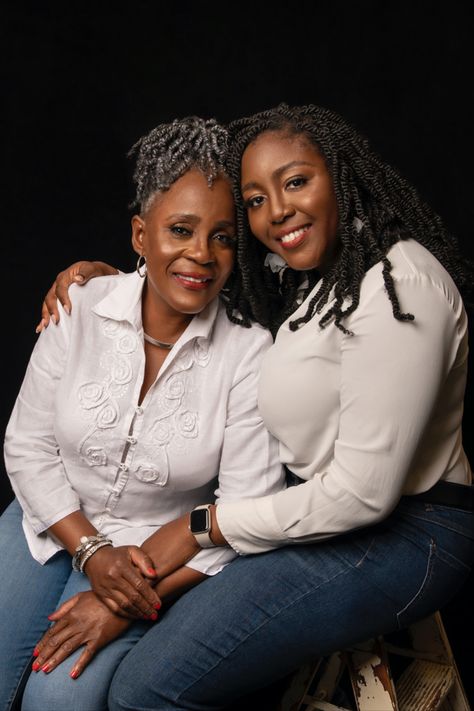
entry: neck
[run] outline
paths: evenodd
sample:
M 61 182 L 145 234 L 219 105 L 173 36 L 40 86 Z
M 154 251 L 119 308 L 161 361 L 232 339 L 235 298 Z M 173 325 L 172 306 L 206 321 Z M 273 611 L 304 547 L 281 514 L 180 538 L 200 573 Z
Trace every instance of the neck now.
M 142 321 L 144 332 L 154 339 L 164 343 L 172 344 L 176 342 L 187 327 L 193 318 L 193 314 L 183 314 L 166 308 L 166 305 L 151 298 L 147 289 L 144 289 L 142 301 Z

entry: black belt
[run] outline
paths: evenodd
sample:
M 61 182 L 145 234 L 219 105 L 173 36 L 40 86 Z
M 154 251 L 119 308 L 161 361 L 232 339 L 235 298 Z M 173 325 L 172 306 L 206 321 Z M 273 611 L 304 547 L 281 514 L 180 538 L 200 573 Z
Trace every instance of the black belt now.
M 419 494 L 403 497 L 410 500 L 418 500 L 422 502 L 446 506 L 449 506 L 468 511 L 474 511 L 474 486 L 464 485 L 452 482 L 440 481 L 431 488 L 425 492 Z

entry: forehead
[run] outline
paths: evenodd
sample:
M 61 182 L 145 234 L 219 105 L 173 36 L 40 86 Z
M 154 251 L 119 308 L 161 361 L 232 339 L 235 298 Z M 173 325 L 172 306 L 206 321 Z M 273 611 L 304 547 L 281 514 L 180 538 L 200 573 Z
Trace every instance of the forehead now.
M 317 163 L 323 158 L 317 149 L 304 134 L 291 134 L 281 131 L 269 131 L 259 135 L 257 139 L 249 144 L 242 155 L 242 181 L 246 183 L 246 179 L 250 179 L 249 172 L 258 170 L 259 173 L 267 173 L 278 167 L 293 161 L 299 161 Z
M 219 176 L 215 178 L 211 186 L 209 186 L 207 177 L 198 169 L 191 169 L 173 183 L 169 189 L 157 195 L 151 209 L 156 217 L 163 217 L 171 213 L 187 213 L 195 215 L 203 219 L 218 220 L 232 220 L 234 213 L 234 202 L 231 187 L 228 179 Z

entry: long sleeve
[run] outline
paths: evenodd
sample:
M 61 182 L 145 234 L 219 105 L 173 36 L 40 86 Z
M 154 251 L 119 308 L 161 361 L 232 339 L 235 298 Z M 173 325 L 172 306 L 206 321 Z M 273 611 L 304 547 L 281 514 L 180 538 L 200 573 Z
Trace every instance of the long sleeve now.
M 395 507 L 401 495 L 425 491 L 442 477 L 468 483 L 469 470 L 460 442 L 463 397 L 466 377 L 467 340 L 466 318 L 461 301 L 452 283 L 430 278 L 415 271 L 398 279 L 396 285 L 402 310 L 415 313 L 414 322 L 401 322 L 392 317 L 391 306 L 380 279 L 370 281 L 361 298 L 361 303 L 347 325 L 355 335 L 328 334 L 320 330 L 321 338 L 334 339 L 331 365 L 338 385 L 338 413 L 327 411 L 327 423 L 336 421 L 336 435 L 325 467 L 308 472 L 308 466 L 301 466 L 308 481 L 277 494 L 247 501 L 224 503 L 217 510 L 218 521 L 225 538 L 240 554 L 257 553 L 286 544 L 316 541 L 380 521 Z M 317 371 L 312 375 L 318 384 L 321 402 L 325 402 L 325 381 Z M 323 371 L 330 359 L 328 349 L 321 358 L 311 361 Z M 311 428 L 306 401 L 306 424 L 301 420 L 294 427 Z M 299 441 L 297 431 L 285 443 Z M 306 395 L 302 392 L 293 395 L 302 402 Z M 313 394 L 313 408 L 318 394 L 317 388 Z M 283 404 L 283 395 L 275 406 Z
M 274 492 L 283 484 L 277 444 L 266 431 L 257 410 L 256 393 L 260 361 L 272 342 L 269 333 L 257 325 L 248 330 L 230 322 L 218 298 L 194 317 L 166 359 L 144 399 L 139 400 L 145 363 L 141 316 L 142 279 L 136 274 L 96 278 L 86 288 L 71 286 L 72 314 L 62 314 L 59 326 L 51 325 L 40 337 L 33 354 L 6 433 L 5 458 L 12 485 L 24 511 L 24 529 L 32 556 L 43 564 L 62 547 L 46 530 L 56 521 L 78 509 L 116 545 L 140 544 L 161 526 L 202 503 Z M 192 564 L 210 575 L 218 571 L 235 553 L 221 549 L 205 552 Z
M 41 533 L 62 518 L 80 507 L 79 498 L 67 480 L 54 431 L 54 410 L 57 385 L 62 375 L 68 350 L 69 334 L 69 324 L 67 316 L 63 311 L 59 326 L 46 329 L 40 336 L 32 353 L 20 391 L 7 427 L 5 438 L 5 457 L 6 467 L 14 491 L 23 509 L 27 520 L 35 534 Z

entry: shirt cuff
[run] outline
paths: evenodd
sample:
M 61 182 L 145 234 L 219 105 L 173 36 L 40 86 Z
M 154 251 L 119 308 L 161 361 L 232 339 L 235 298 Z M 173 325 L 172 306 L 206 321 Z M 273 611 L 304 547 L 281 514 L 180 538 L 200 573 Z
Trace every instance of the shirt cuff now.
M 236 557 L 236 552 L 227 546 L 214 547 L 216 548 L 203 549 L 196 554 L 191 560 L 186 563 L 186 567 L 192 568 L 209 576 L 212 576 L 218 573 L 229 563 Z
M 286 545 L 289 541 L 288 537 L 278 524 L 273 505 L 273 495 L 264 497 L 219 503 L 216 508 L 216 516 L 219 527 L 223 535 L 229 544 L 240 555 L 245 555 L 265 552 Z

